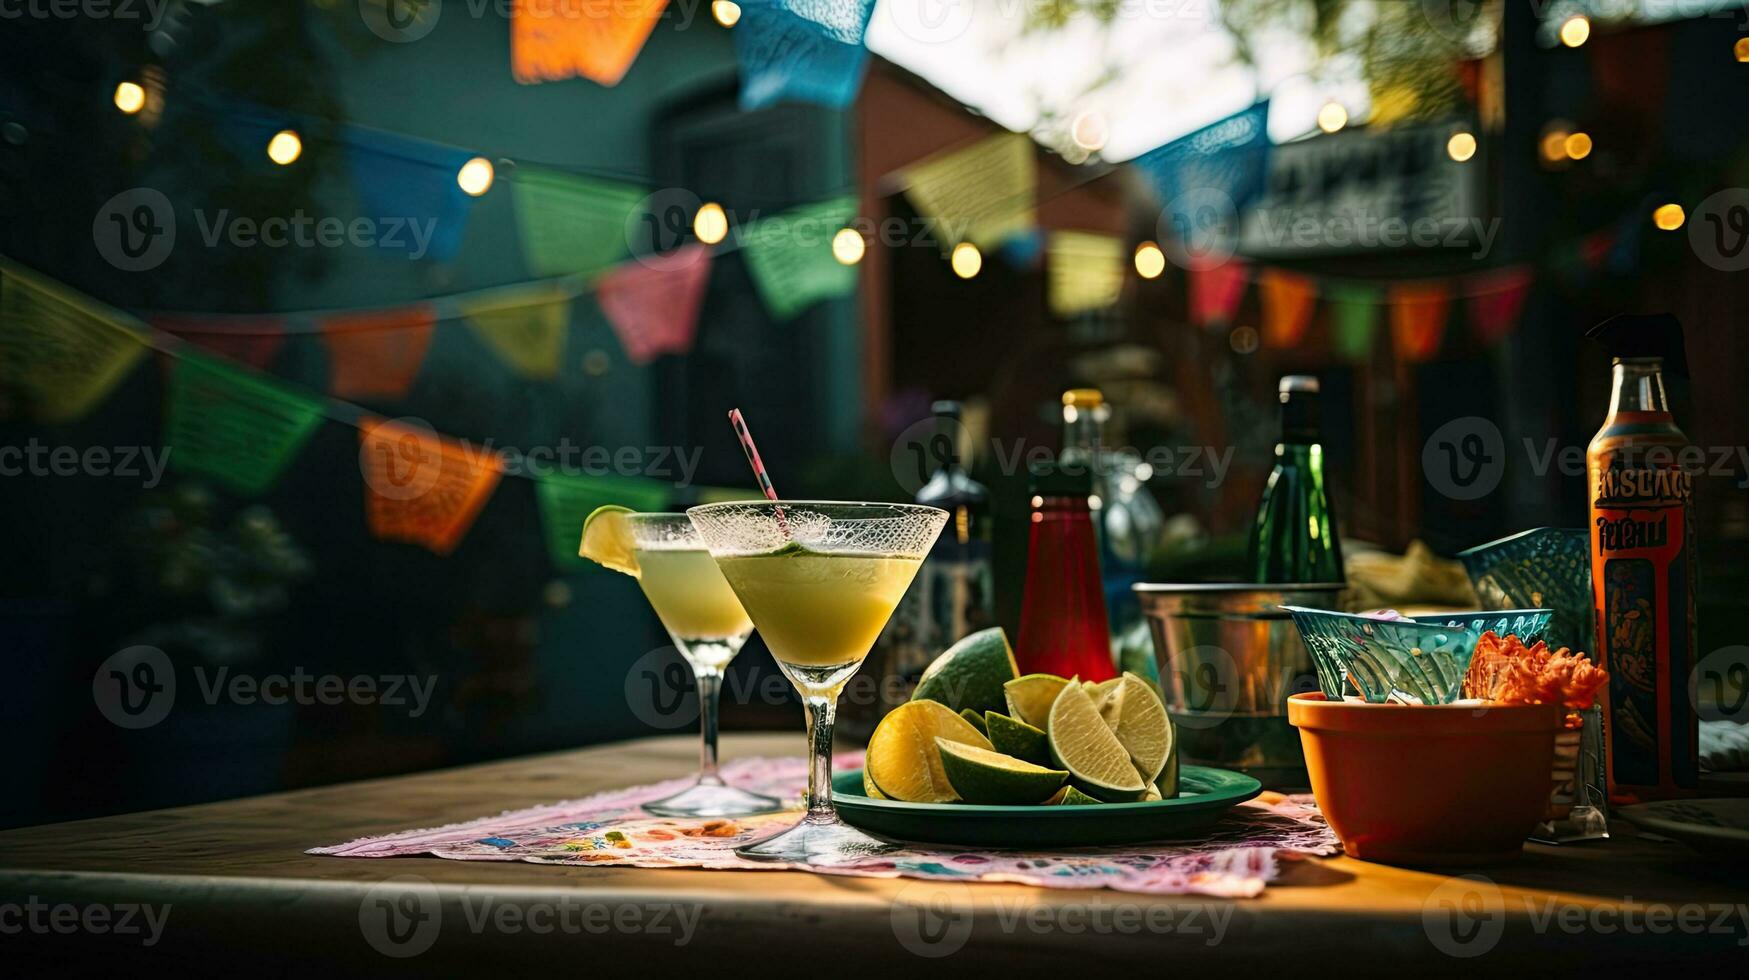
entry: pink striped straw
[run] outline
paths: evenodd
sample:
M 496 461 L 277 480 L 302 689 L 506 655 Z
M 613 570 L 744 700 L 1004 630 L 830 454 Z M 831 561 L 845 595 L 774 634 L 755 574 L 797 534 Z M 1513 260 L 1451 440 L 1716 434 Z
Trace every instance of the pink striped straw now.
M 779 499 L 741 412 L 737 407 L 729 411 L 728 415 L 761 491 L 769 501 L 775 502 Z M 781 531 L 787 536 L 788 530 L 782 507 L 777 507 L 774 515 Z

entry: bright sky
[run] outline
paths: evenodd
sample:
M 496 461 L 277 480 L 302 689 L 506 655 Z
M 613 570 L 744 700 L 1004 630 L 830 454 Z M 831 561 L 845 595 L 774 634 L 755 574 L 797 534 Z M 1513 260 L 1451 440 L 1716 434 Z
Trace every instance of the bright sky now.
M 1054 110 L 1065 121 L 1087 111 L 1102 114 L 1110 134 L 1102 156 L 1113 162 L 1128 159 L 1247 106 L 1262 95 L 1272 95 L 1270 134 L 1278 143 L 1313 130 L 1317 111 L 1329 98 L 1342 102 L 1356 120 L 1365 116 L 1368 104 L 1366 87 L 1355 64 L 1324 65 L 1318 78 L 1307 75 L 1314 59 L 1310 42 L 1291 30 L 1257 40 L 1261 72 L 1237 63 L 1231 38 L 1214 19 L 1212 0 L 1123 0 L 1118 18 L 1107 26 L 1079 17 L 1061 30 L 1020 35 L 1028 4 L 1043 0 L 879 0 L 866 38 L 870 50 L 916 73 L 1010 129 L 1030 132 L 1041 120 L 1041 108 Z

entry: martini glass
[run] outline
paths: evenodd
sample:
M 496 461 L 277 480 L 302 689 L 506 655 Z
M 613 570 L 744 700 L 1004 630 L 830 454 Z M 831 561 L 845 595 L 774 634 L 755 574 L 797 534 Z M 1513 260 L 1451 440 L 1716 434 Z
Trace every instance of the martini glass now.
M 673 642 L 692 669 L 696 679 L 701 726 L 700 773 L 694 785 L 674 795 L 644 805 L 645 811 L 658 816 L 697 817 L 733 816 L 781 810 L 781 800 L 728 786 L 718 774 L 717 739 L 721 682 L 726 668 L 752 632 L 752 623 L 685 514 L 670 513 L 625 514 L 633 541 L 640 586 Z
M 932 507 L 893 504 L 795 501 L 751 501 L 703 505 L 687 511 L 723 574 L 759 630 L 779 666 L 801 694 L 806 711 L 810 751 L 806 815 L 794 828 L 736 850 L 742 858 L 820 865 L 845 863 L 892 847 L 840 822 L 831 800 L 832 735 L 838 696 L 885 626 L 949 515 Z

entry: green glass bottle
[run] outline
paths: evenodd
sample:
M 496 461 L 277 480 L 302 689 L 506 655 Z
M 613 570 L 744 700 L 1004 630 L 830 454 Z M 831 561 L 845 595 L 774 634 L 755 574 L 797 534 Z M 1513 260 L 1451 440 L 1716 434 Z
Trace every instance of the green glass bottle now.
M 1250 545 L 1250 565 L 1255 583 L 1344 582 L 1344 573 L 1336 518 L 1330 502 L 1319 435 L 1319 381 L 1313 376 L 1289 375 L 1280 380 L 1281 440 L 1276 447 L 1276 462 L 1261 497 Z

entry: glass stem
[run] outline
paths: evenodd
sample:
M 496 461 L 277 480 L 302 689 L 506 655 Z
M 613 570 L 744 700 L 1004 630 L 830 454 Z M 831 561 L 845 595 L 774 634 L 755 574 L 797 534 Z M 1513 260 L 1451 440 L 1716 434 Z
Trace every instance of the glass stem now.
M 810 758 L 806 821 L 811 822 L 833 822 L 836 818 L 832 807 L 831 782 L 832 752 L 836 702 L 835 697 L 803 696 L 808 721 Z
M 724 785 L 718 773 L 718 727 L 720 692 L 723 673 L 718 667 L 695 667 L 701 730 L 700 767 L 699 783 L 707 785 Z

